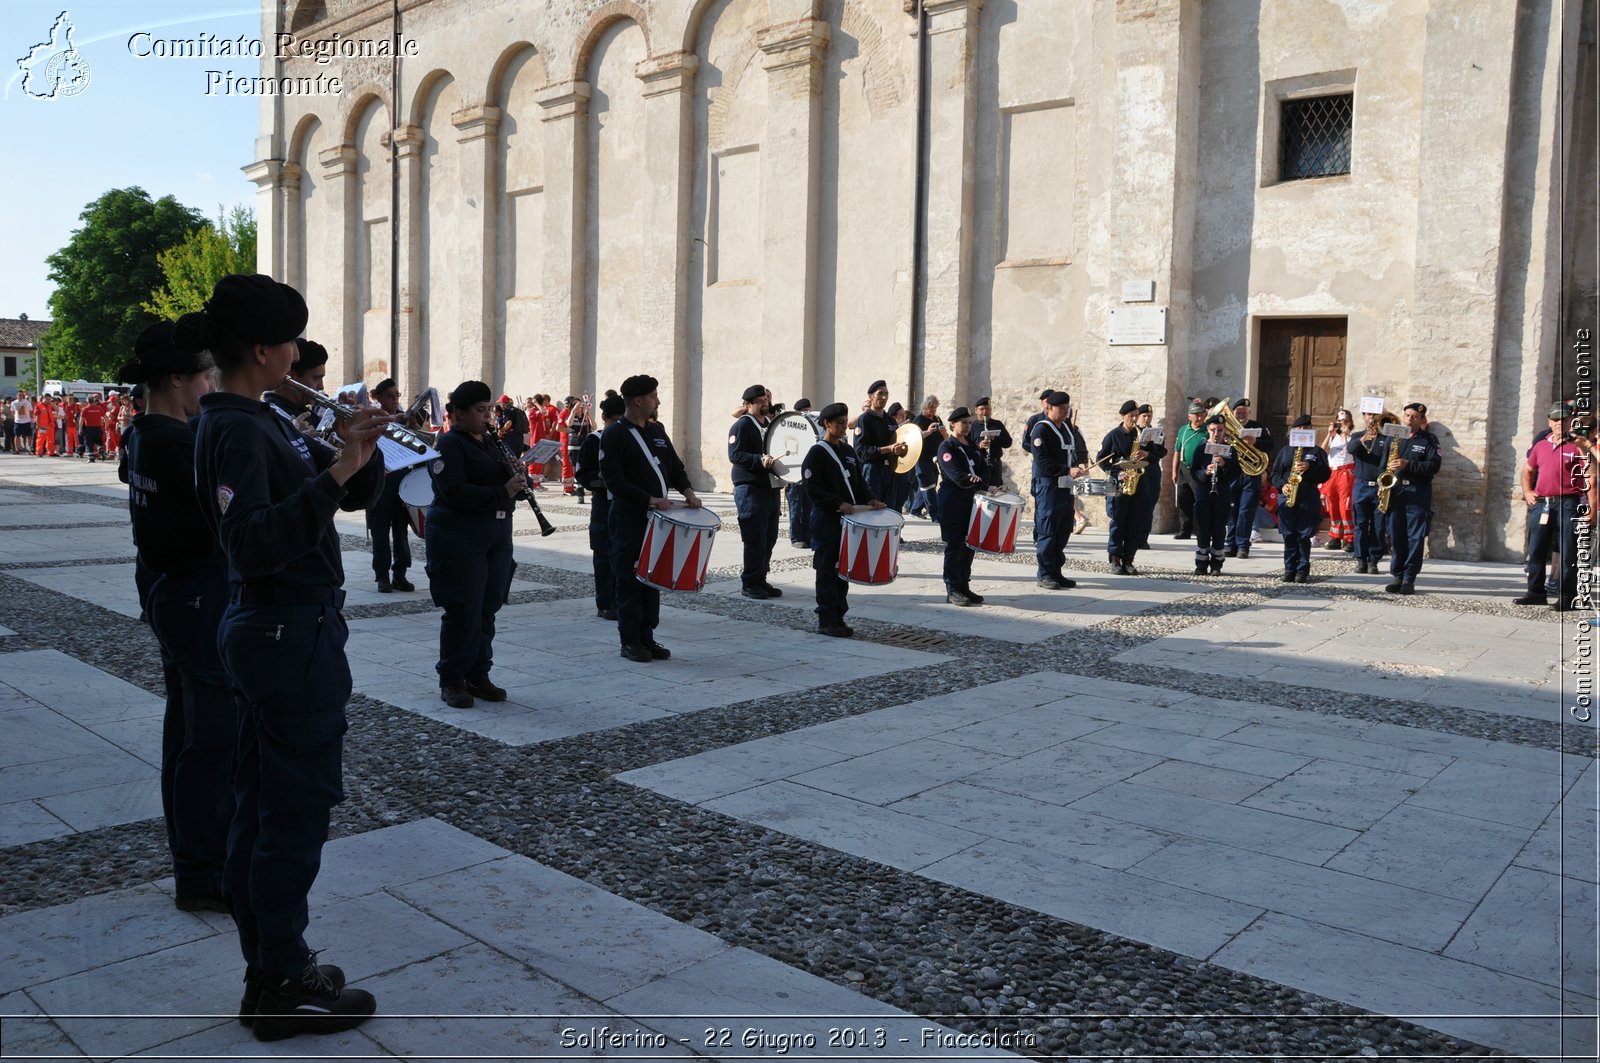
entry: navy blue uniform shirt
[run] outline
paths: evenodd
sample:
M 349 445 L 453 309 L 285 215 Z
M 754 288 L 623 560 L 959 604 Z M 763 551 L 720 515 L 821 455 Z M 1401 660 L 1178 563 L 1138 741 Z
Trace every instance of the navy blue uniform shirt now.
M 728 456 L 732 466 L 732 480 L 735 485 L 741 485 L 774 489 L 771 476 L 766 470 L 762 460 L 765 456 L 765 428 L 753 414 L 746 413 L 740 416 L 732 425 L 728 439 Z
M 601 474 L 614 506 L 643 513 L 649 509 L 651 499 L 667 497 L 667 488 L 675 488 L 684 493 L 692 490 L 685 468 L 661 425 L 653 420 L 641 427 L 626 418 L 620 418 L 604 429 L 600 436 L 598 456 Z

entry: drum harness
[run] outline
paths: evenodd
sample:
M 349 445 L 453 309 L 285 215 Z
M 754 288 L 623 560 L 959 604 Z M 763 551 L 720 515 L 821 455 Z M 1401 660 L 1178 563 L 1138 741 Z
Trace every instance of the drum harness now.
M 655 474 L 661 486 L 661 493 L 660 497 L 664 498 L 668 497 L 668 487 L 660 467 L 659 461 L 652 453 L 637 426 L 630 425 L 629 430 L 631 434 L 635 439 Z
M 815 445 L 823 446 L 839 468 L 841 472 L 847 491 L 850 495 L 851 505 L 858 505 L 850 479 L 849 474 L 842 461 L 834 450 L 832 445 L 825 440 L 818 440 Z

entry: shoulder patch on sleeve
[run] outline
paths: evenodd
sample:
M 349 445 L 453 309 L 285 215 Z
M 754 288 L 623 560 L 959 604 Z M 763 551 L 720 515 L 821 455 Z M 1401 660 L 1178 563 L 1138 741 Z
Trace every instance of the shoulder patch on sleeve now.
M 234 489 L 225 484 L 220 484 L 216 491 L 216 500 L 218 508 L 220 514 L 225 514 L 235 495 Z
M 947 451 L 940 455 L 943 461 L 948 462 L 951 460 L 951 453 Z
M 728 443 L 730 446 L 736 444 L 736 436 L 732 434 L 728 438 Z
M 435 460 L 430 464 L 431 472 L 435 475 L 442 473 L 445 467 L 445 462 L 440 458 Z

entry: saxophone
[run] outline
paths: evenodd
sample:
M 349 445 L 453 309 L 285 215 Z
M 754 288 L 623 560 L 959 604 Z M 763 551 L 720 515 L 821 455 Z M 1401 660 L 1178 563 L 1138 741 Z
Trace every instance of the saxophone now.
M 1386 454 L 1383 470 L 1376 479 L 1377 495 L 1377 510 L 1383 514 L 1389 512 L 1392 500 L 1392 493 L 1397 483 L 1398 477 L 1389 467 L 1396 455 L 1399 444 L 1399 436 L 1391 437 L 1391 442 Z
M 1282 492 L 1282 498 L 1291 509 L 1295 506 L 1302 477 L 1301 473 L 1297 471 L 1291 471 L 1285 482 Z M 1291 470 L 1302 461 L 1304 447 L 1295 447 L 1291 464 Z
M 1145 470 L 1145 465 L 1141 463 L 1135 463 L 1125 471 L 1120 491 L 1123 496 L 1131 496 L 1136 493 L 1139 481 Z

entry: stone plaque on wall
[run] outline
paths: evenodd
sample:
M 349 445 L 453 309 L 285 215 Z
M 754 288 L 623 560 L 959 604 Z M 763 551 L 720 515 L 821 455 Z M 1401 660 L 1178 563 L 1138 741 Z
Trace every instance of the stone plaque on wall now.
M 1123 307 L 1109 310 L 1108 343 L 1112 345 L 1166 345 L 1167 307 Z

